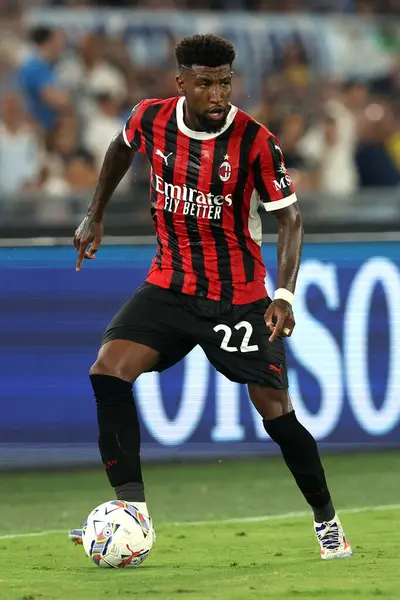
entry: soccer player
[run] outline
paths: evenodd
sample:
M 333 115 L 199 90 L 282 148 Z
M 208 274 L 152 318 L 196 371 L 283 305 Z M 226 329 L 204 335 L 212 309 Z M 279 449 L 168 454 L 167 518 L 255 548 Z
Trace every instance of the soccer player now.
M 110 483 L 118 499 L 135 504 L 141 512 L 148 515 L 141 469 L 139 423 L 131 386 L 142 373 L 153 370 L 162 371 L 177 363 L 199 343 L 213 366 L 232 381 L 248 385 L 249 395 L 262 418 L 266 432 L 280 447 L 283 457 L 299 488 L 314 513 L 314 527 L 323 559 L 347 557 L 352 553 L 333 505 L 315 440 L 297 419 L 290 401 L 283 338 L 292 334 L 295 324 L 292 306 L 301 253 L 303 233 L 300 211 L 279 143 L 269 130 L 230 103 L 235 52 L 231 43 L 213 35 L 197 35 L 182 40 L 175 49 L 178 66 L 177 85 L 180 96 L 163 100 L 143 100 L 133 110 L 123 130 L 115 136 L 108 149 L 88 213 L 75 233 L 74 244 L 78 252 L 76 269 L 80 270 L 84 258 L 93 259 L 102 239 L 105 208 L 118 184 L 127 171 L 136 152 L 146 153 L 152 168 L 150 192 L 151 212 L 158 244 L 146 281 L 112 320 L 105 332 L 97 360 L 89 371 L 97 406 L 100 454 Z M 273 299 L 268 297 L 264 282 L 266 272 L 261 253 L 261 227 L 258 209 L 261 205 L 276 218 L 278 231 L 278 284 Z M 74 529 L 69 536 L 78 542 L 82 531 Z

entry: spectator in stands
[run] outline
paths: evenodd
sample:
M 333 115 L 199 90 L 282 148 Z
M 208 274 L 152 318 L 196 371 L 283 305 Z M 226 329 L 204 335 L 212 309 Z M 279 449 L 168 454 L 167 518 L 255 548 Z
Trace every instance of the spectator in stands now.
M 87 124 L 83 139 L 85 147 L 92 153 L 95 158 L 97 167 L 101 168 L 105 153 L 113 137 L 121 128 L 123 124 L 123 118 L 121 114 L 121 98 L 116 90 L 112 91 L 107 89 L 103 90 L 99 89 L 97 93 L 97 109 L 92 114 Z
M 104 52 L 104 59 L 123 79 L 121 79 L 120 92 L 121 96 L 126 95 L 126 102 L 129 103 L 130 108 L 132 108 L 132 99 L 128 94 L 128 89 L 136 87 L 138 83 L 137 79 L 138 69 L 136 65 L 133 61 L 131 52 L 129 50 L 127 42 L 124 38 L 115 36 L 107 39 L 107 44 L 103 42 Z M 134 106 L 139 100 L 133 103 Z M 143 95 L 139 98 L 142 99 Z
M 345 196 L 354 192 L 358 186 L 358 176 L 354 158 L 357 143 L 358 125 L 366 105 L 368 96 L 368 89 L 363 83 L 351 81 L 342 85 L 338 92 L 331 97 L 324 103 L 322 117 L 316 124 L 312 125 L 300 143 L 300 150 L 303 156 L 315 170 L 317 188 L 330 194 L 338 196 Z
M 91 190 L 95 185 L 98 174 L 94 156 L 81 144 L 79 134 L 80 128 L 76 113 L 70 109 L 60 117 L 55 127 L 49 135 L 47 144 L 48 154 L 46 158 L 46 176 L 43 191 L 50 195 L 58 195 Z
M 341 196 L 346 196 L 355 192 L 358 186 L 357 173 L 354 156 L 356 137 L 350 137 L 342 136 L 342 126 L 337 117 L 333 113 L 326 110 L 317 124 L 308 131 L 299 144 L 299 150 L 304 160 L 308 161 L 310 169 L 314 171 L 316 188 L 330 195 Z
M 35 47 L 35 51 L 22 63 L 19 73 L 19 80 L 22 90 L 26 97 L 29 113 L 40 125 L 43 129 L 48 130 L 55 124 L 58 114 L 69 105 L 68 93 L 61 87 L 55 68 L 55 64 L 64 50 L 65 40 L 64 32 L 46 27 L 36 27 L 31 33 L 30 38 Z
M 100 169 L 104 159 L 104 156 L 112 139 L 121 128 L 124 123 L 126 115 L 121 112 L 122 100 L 117 90 L 110 90 L 106 89 L 97 91 L 97 109 L 91 115 L 84 132 L 83 141 L 84 145 L 94 157 L 97 168 Z M 127 190 L 131 184 L 131 169 L 123 179 L 117 188 L 119 192 Z M 135 170 L 137 170 L 137 164 L 141 163 L 135 163 Z
M 25 192 L 35 191 L 38 187 L 41 164 L 40 152 L 35 131 L 25 116 L 21 100 L 18 94 L 9 92 L 4 95 L 1 101 L 0 128 L 0 191 L 6 195 L 15 195 Z
M 306 128 L 304 119 L 302 115 L 294 112 L 288 114 L 283 118 L 282 125 L 278 133 L 280 144 L 284 152 L 286 167 L 290 170 L 290 174 L 296 188 L 300 191 L 308 190 L 313 187 L 313 180 L 307 162 L 301 152 L 299 144 L 305 133 Z
M 361 187 L 391 187 L 400 185 L 400 172 L 390 154 L 387 147 L 387 143 L 392 125 L 392 121 L 391 116 L 388 111 L 383 105 L 377 104 L 370 104 L 367 109 L 364 123 L 360 131 L 360 142 L 357 149 L 356 156 L 356 162 L 359 174 Z
M 290 113 L 284 118 L 279 136 L 280 143 L 284 152 L 286 166 L 290 169 L 296 169 L 304 167 L 304 160 L 299 151 L 298 145 L 305 132 L 305 124 L 302 115 L 294 113 Z
M 62 82 L 70 92 L 79 110 L 80 116 L 85 119 L 90 118 L 92 111 L 96 109 L 97 102 L 95 96 L 98 89 L 117 94 L 121 97 L 125 96 L 127 87 L 125 78 L 122 72 L 103 59 L 102 39 L 97 33 L 89 32 L 81 37 L 77 46 L 78 53 L 70 56 L 60 63 L 58 71 Z
M 312 72 L 308 62 L 305 50 L 299 42 L 293 42 L 285 45 L 282 54 L 278 68 L 278 72 L 281 73 L 287 84 L 296 89 L 306 87 L 310 82 L 312 78 Z
M 268 127 L 271 131 L 278 132 L 281 128 L 284 108 L 282 106 L 282 98 L 279 80 L 275 77 L 265 77 L 262 83 L 261 92 L 258 103 L 249 110 L 250 115 L 264 125 Z

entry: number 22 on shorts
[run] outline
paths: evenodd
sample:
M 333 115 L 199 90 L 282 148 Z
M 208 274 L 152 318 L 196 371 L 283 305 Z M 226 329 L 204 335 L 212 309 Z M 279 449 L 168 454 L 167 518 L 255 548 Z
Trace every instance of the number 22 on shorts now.
M 245 329 L 245 333 L 241 343 L 240 348 L 240 352 L 244 353 L 247 352 L 254 352 L 260 350 L 257 344 L 249 345 L 250 338 L 253 332 L 253 328 L 251 324 L 247 321 L 241 321 L 234 326 L 235 330 Z M 236 346 L 229 346 L 229 342 L 233 333 L 232 328 L 224 324 L 219 324 L 212 329 L 216 332 L 223 331 L 224 335 L 220 346 L 224 351 L 229 352 L 238 352 L 239 350 Z

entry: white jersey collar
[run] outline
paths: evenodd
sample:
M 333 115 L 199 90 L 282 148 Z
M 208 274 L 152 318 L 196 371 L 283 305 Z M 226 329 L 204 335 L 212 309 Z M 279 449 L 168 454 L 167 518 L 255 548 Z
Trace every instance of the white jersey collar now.
M 177 126 L 180 131 L 187 136 L 193 139 L 202 140 L 209 140 L 213 139 L 217 137 L 223 133 L 229 128 L 233 121 L 236 115 L 238 108 L 233 105 L 230 105 L 230 110 L 227 117 L 224 127 L 216 133 L 212 133 L 197 131 L 192 130 L 188 128 L 184 122 L 184 107 L 185 99 L 182 95 L 179 99 L 176 106 Z

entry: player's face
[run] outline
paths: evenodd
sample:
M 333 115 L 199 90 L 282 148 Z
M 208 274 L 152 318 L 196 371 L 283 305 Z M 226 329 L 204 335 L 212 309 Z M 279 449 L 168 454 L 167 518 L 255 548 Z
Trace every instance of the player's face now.
M 191 129 L 213 133 L 218 132 L 224 125 L 230 108 L 229 103 L 232 87 L 232 73 L 230 65 L 225 65 L 213 68 L 195 65 L 189 69 L 182 69 L 181 74 L 177 78 L 178 89 L 186 98 L 186 115 L 187 124 Z

